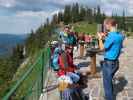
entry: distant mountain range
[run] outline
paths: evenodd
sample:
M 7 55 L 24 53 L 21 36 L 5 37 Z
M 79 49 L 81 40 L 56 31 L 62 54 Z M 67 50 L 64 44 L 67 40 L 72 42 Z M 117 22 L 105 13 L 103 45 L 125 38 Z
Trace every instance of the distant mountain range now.
M 24 43 L 24 42 L 28 35 L 25 34 L 21 35 L 9 34 L 4 33 L 0 33 L 0 56 L 2 56 L 6 54 L 7 55 L 11 53 L 12 52 L 12 48 L 16 46 L 17 44 L 21 44 Z

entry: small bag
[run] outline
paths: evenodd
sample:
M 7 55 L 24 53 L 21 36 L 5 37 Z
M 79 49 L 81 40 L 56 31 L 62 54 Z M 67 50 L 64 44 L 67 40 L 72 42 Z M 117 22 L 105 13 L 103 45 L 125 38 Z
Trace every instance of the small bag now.
M 69 84 L 73 84 L 73 83 L 70 77 L 65 75 L 63 75 L 59 77 L 58 80 L 59 88 L 58 86 L 59 91 L 63 91 L 68 88 Z

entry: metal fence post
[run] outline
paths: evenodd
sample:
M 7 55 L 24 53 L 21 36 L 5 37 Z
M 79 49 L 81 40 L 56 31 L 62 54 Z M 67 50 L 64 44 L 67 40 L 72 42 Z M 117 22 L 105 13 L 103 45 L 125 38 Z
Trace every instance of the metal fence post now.
M 43 81 L 44 77 L 44 50 L 42 53 L 42 73 L 41 78 L 42 76 L 41 82 L 42 80 L 41 84 L 42 82 L 41 86 L 42 84 L 41 88 L 42 94 L 43 92 L 43 91 L 44 79 Z

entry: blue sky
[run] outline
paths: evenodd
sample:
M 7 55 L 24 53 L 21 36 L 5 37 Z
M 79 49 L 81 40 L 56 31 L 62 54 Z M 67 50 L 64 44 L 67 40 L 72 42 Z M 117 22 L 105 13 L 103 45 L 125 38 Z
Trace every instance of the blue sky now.
M 126 15 L 131 16 L 133 16 L 133 9 L 132 4 L 133 6 L 133 1 L 131 0 L 0 0 L 0 33 L 10 33 L 19 34 L 28 33 L 32 30 L 30 29 L 36 29 L 43 23 L 44 23 L 46 18 L 51 16 L 61 10 L 63 10 L 63 9 L 66 4 L 70 4 L 78 2 L 79 4 L 90 7 L 90 8 L 95 7 L 98 5 L 100 5 L 102 9 L 107 15 L 111 15 L 113 10 L 113 12 L 117 12 L 119 15 L 122 14 L 123 8 L 126 12 Z

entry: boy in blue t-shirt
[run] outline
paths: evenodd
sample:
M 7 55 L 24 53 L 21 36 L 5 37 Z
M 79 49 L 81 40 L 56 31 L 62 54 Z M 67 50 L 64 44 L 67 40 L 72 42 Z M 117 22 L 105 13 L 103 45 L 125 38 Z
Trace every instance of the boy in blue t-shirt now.
M 105 93 L 105 96 L 106 100 L 114 100 L 113 91 L 113 85 L 112 81 L 113 77 L 119 68 L 119 58 L 121 51 L 124 38 L 122 34 L 119 32 L 117 32 L 117 22 L 113 19 L 108 19 L 110 18 L 106 19 L 105 18 L 104 25 L 105 29 L 109 32 L 105 33 L 98 33 L 99 39 L 99 43 L 101 51 L 102 50 L 104 50 L 104 63 L 102 63 L 103 80 L 104 89 Z M 103 38 L 105 39 L 104 44 L 103 42 Z

